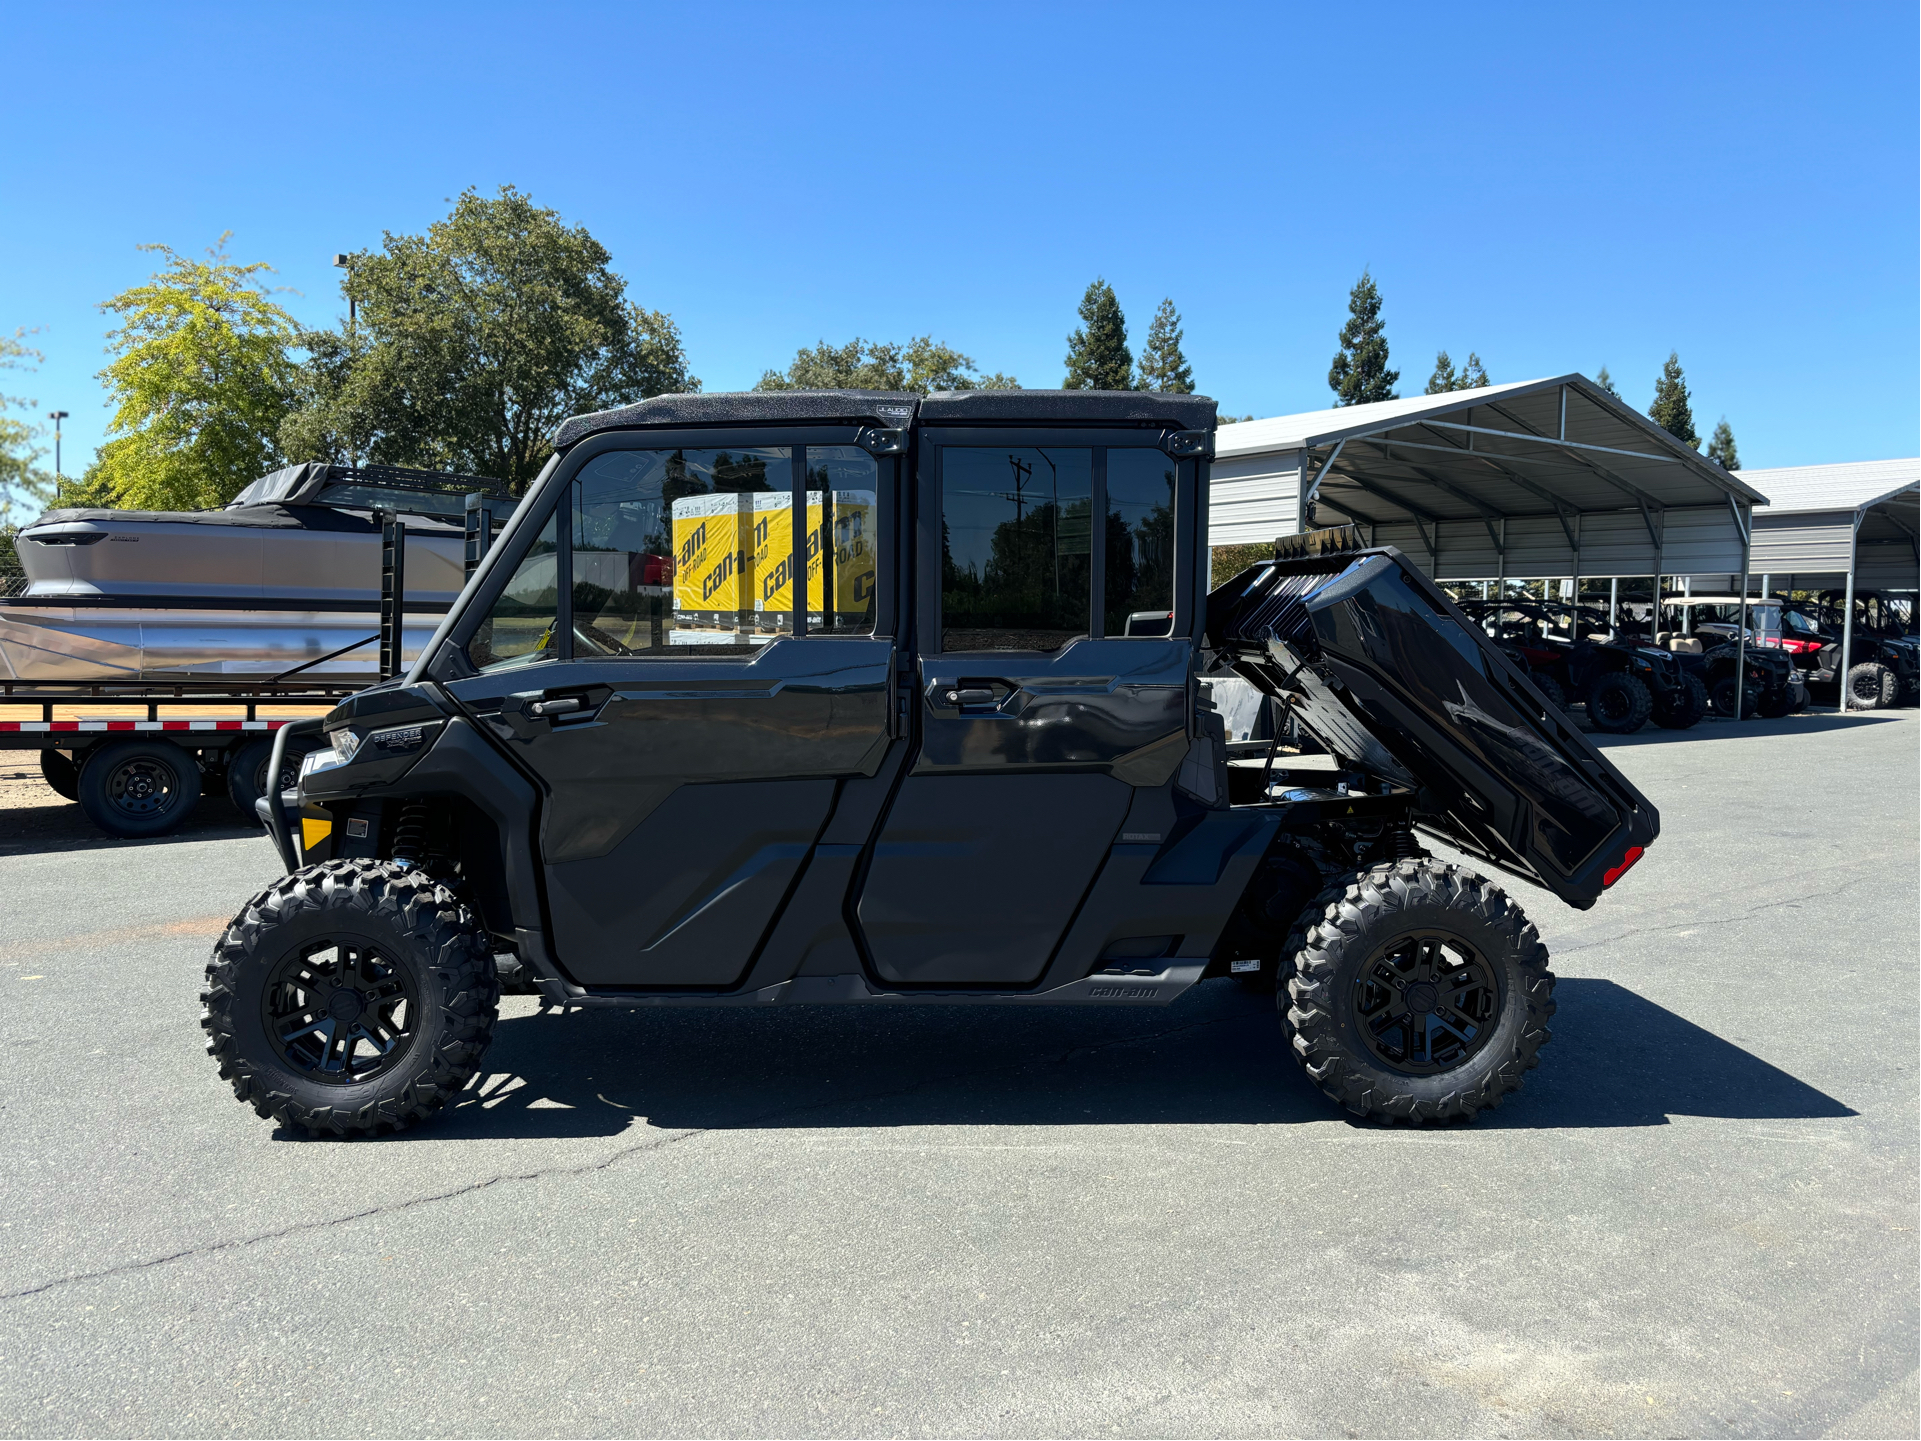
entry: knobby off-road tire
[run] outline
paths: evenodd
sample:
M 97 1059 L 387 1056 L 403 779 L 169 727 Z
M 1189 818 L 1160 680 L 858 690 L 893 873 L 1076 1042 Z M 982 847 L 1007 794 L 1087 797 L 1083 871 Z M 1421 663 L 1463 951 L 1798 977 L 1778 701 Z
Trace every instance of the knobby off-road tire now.
M 1463 867 L 1431 858 L 1378 866 L 1324 890 L 1304 915 L 1299 946 L 1284 963 L 1283 1027 L 1292 1051 L 1318 1087 L 1350 1112 L 1391 1122 L 1468 1119 L 1518 1089 L 1549 1038 L 1554 978 L 1535 928 L 1499 887 Z
M 286 876 L 248 901 L 215 947 L 202 997 L 208 1050 L 238 1097 L 267 1119 L 318 1134 L 349 1136 L 402 1130 L 442 1108 L 476 1074 L 497 1017 L 499 992 L 490 945 L 475 916 L 442 883 L 395 862 L 357 859 L 324 862 Z
M 1711 698 L 1713 711 L 1722 718 L 1735 718 L 1736 683 L 1733 677 L 1725 677 L 1715 683 Z M 1759 686 L 1748 685 L 1741 701 L 1740 718 L 1745 721 L 1758 718 L 1764 693 Z
M 1692 728 L 1706 716 L 1709 706 L 1706 688 L 1698 676 L 1690 674 L 1682 676 L 1683 697 L 1679 705 L 1673 708 L 1656 706 L 1651 714 L 1655 724 L 1663 728 L 1679 730 Z
M 1851 667 L 1847 675 L 1848 709 L 1875 709 L 1893 706 L 1897 697 L 1899 688 L 1897 676 L 1890 668 L 1875 662 L 1866 662 Z
M 1590 720 L 1597 729 L 1610 733 L 1629 734 L 1639 730 L 1649 718 L 1654 706 L 1647 686 L 1636 677 L 1620 672 L 1611 672 L 1596 679 L 1588 688 L 1587 705 Z

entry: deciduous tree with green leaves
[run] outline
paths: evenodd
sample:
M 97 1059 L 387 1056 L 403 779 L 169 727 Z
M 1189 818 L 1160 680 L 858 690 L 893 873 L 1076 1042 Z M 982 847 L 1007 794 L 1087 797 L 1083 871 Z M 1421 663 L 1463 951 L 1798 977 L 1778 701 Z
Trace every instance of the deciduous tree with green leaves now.
M 1350 315 L 1339 334 L 1340 348 L 1331 365 L 1327 381 L 1336 394 L 1338 407 L 1395 399 L 1399 373 L 1388 368 L 1389 350 L 1380 316 L 1382 302 L 1379 290 L 1367 269 L 1352 288 L 1349 301 Z
M 36 419 L 24 419 L 10 412 L 21 412 L 30 417 L 36 415 L 38 400 L 0 393 L 0 528 L 22 523 L 44 508 L 54 491 L 54 477 L 39 465 L 47 450 L 38 443 L 45 430 Z M 26 343 L 31 331 L 21 327 L 11 337 L 0 335 L 0 369 L 31 373 L 44 359 L 43 354 Z
M 874 343 L 859 337 L 837 347 L 823 340 L 814 348 L 802 348 L 785 371 L 766 370 L 754 388 L 761 391 L 804 389 L 860 389 L 928 393 L 937 390 L 988 390 L 1021 388 L 1015 377 L 998 372 L 980 375 L 972 358 L 924 334 L 904 344 Z
M 276 435 L 288 408 L 294 368 L 287 352 L 298 327 L 259 278 L 273 272 L 265 262 L 238 263 L 225 251 L 230 231 L 200 260 L 158 244 L 140 247 L 163 257 L 164 264 L 146 281 L 101 305 L 120 324 L 107 335 L 112 362 L 100 373 L 114 409 L 107 436 L 81 486 L 87 496 L 125 507 L 172 510 L 219 507 L 249 482 L 282 462 Z
M 1133 358 L 1127 343 L 1125 318 L 1112 286 L 1099 277 L 1086 288 L 1078 313 L 1083 325 L 1070 334 L 1063 388 L 1073 390 L 1125 390 L 1134 389 Z
M 697 390 L 677 328 L 668 314 L 632 303 L 602 244 L 510 185 L 489 197 L 468 188 L 424 235 L 385 234 L 382 246 L 350 256 L 343 291 L 356 303 L 359 319 L 336 332 L 301 337 L 309 356 L 300 380 L 299 404 L 280 434 L 291 459 L 364 459 L 492 476 L 519 488 L 536 475 L 551 451 L 551 433 L 564 418 L 669 392 Z
M 1138 388 L 1144 391 L 1185 394 L 1192 394 L 1195 388 L 1191 369 L 1181 348 L 1184 335 L 1180 315 L 1170 298 L 1164 298 L 1155 313 L 1138 362 Z
M 1655 396 L 1648 413 L 1655 423 L 1690 447 L 1699 447 L 1699 438 L 1695 431 L 1689 393 L 1677 353 L 1672 350 L 1657 382 Z
M 1725 416 L 1719 420 L 1710 438 L 1706 453 L 1707 458 L 1721 465 L 1723 469 L 1732 472 L 1741 469 L 1734 437 L 1730 426 Z

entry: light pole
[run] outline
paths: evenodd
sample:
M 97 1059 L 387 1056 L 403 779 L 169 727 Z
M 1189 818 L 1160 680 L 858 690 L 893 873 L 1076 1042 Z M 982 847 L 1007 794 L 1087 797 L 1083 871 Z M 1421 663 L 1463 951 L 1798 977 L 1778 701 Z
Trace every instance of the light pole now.
M 63 410 L 56 410 L 49 413 L 49 418 L 53 420 L 55 424 L 56 480 L 62 476 L 61 454 L 61 436 L 60 421 L 70 417 L 70 413 Z
M 336 253 L 333 257 L 332 263 L 334 267 L 349 271 L 349 282 L 351 278 L 350 263 L 350 257 L 343 253 Z M 356 301 L 349 285 L 348 289 L 350 312 L 350 330 L 355 326 L 356 318 Z

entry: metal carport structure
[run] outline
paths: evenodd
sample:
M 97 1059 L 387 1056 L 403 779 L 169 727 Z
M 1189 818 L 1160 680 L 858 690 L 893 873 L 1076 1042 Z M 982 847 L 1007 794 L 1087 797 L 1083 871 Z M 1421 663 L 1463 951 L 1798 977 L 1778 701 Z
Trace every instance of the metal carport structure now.
M 1767 498 L 1584 376 L 1568 375 L 1231 424 L 1217 431 L 1209 501 L 1209 546 L 1261 543 L 1329 523 L 1354 522 L 1373 544 L 1394 544 L 1437 581 L 1566 576 L 1577 596 L 1582 577 L 1661 576 L 1714 571 L 1746 577 L 1753 509 Z
M 1397 545 L 1436 580 L 1503 579 L 1509 576 L 1660 576 L 1700 572 L 1743 573 L 1751 511 L 1768 503 L 1764 495 L 1673 437 L 1588 379 L 1578 374 L 1232 424 L 1219 429 L 1211 475 L 1209 545 L 1258 543 L 1326 524 L 1357 522 L 1374 543 Z
M 1845 676 L 1851 660 L 1852 604 L 1856 588 L 1884 591 L 1921 591 L 1921 459 L 1908 459 L 1741 471 L 1741 478 L 1769 497 L 1770 509 L 1754 518 L 1749 572 L 1764 576 L 1763 593 L 1782 581 L 1786 589 L 1840 589 L 1844 591 L 1841 675 Z M 1841 685 L 1841 705 L 1848 705 L 1846 684 Z

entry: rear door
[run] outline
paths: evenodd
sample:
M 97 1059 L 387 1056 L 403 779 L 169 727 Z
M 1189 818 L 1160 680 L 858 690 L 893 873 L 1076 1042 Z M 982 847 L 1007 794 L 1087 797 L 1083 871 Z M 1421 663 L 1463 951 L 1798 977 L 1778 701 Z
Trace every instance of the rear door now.
M 539 840 L 558 960 L 578 982 L 595 986 L 728 988 L 742 977 L 829 814 L 840 779 L 875 771 L 889 741 L 893 619 L 884 599 L 892 562 L 876 542 L 896 502 L 899 461 L 871 431 L 825 429 L 676 435 L 636 432 L 587 440 L 566 458 L 558 502 L 466 651 L 480 673 L 449 688 L 509 745 L 547 790 Z
M 1159 431 L 1020 431 L 953 427 L 922 430 L 916 496 L 916 749 L 873 846 L 855 910 L 869 961 L 883 984 L 1010 987 L 1039 979 L 1114 841 L 1137 787 L 1164 785 L 1186 754 L 1192 642 L 1186 554 L 1193 551 L 1196 462 L 1169 456 Z M 1170 635 L 1128 637 L 1128 617 L 1151 611 L 1175 613 Z

